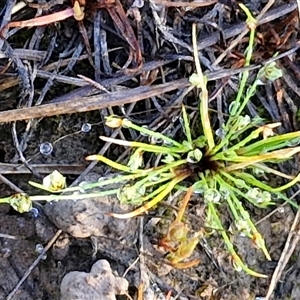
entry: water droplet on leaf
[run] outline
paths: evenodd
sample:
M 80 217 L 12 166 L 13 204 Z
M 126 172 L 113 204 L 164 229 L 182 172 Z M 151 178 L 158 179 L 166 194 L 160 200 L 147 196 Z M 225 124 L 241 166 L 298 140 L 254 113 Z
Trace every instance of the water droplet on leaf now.
M 155 136 L 150 136 L 149 138 L 149 142 L 152 144 L 160 144 L 164 141 L 160 138 L 154 137 Z
M 148 136 L 148 134 L 144 132 L 140 132 L 141 136 Z M 147 125 L 143 125 L 142 128 L 148 129 L 148 126 Z
M 188 152 L 187 158 L 187 162 L 192 163 L 198 163 L 201 159 L 203 155 L 200 149 L 195 149 L 195 150 Z
M 224 138 L 226 134 L 225 130 L 221 128 L 217 129 L 215 133 L 217 137 L 218 136 L 220 138 Z
M 217 190 L 213 189 L 207 189 L 204 193 L 204 200 L 209 203 L 219 203 L 221 198 L 221 196 L 219 192 Z

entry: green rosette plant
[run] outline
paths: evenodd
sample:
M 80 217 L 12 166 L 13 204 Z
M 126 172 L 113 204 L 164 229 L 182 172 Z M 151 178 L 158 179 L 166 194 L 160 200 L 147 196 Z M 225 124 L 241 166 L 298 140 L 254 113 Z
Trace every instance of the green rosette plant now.
M 144 213 L 155 206 L 175 189 L 186 191 L 192 188 L 193 192 L 200 194 L 206 206 L 206 227 L 220 234 L 232 258 L 234 268 L 238 271 L 243 270 L 252 276 L 267 277 L 250 269 L 239 256 L 222 221 L 222 212 L 225 205 L 230 213 L 235 231 L 251 239 L 257 247 L 263 252 L 267 259 L 271 259 L 263 238 L 256 228 L 249 212 L 245 207 L 245 201 L 256 207 L 263 208 L 276 204 L 279 199 L 287 201 L 292 205 L 297 206 L 285 196 L 284 191 L 299 181 L 300 173 L 296 177 L 277 171 L 276 164 L 291 158 L 300 151 L 300 147 L 296 146 L 300 141 L 300 131 L 276 135 L 275 129 L 281 125 L 280 123 L 265 124 L 261 117 L 251 118 L 244 114 L 245 108 L 259 85 L 271 82 L 281 77 L 282 73 L 274 61 L 260 69 L 253 83 L 247 88 L 249 77 L 249 71 L 242 72 L 238 92 L 235 99 L 229 106 L 229 116 L 223 125 L 214 132 L 211 125 L 208 104 L 207 80 L 202 71 L 198 56 L 196 37 L 196 27 L 193 25 L 193 41 L 196 72 L 190 78 L 191 85 L 199 90 L 199 123 L 203 132 L 198 132 L 190 127 L 190 121 L 185 106 L 182 106 L 182 114 L 184 139 L 180 142 L 163 134 L 135 124 L 129 120 L 113 116 L 106 117 L 106 125 L 112 128 L 129 128 L 149 137 L 153 141 L 160 141 L 160 144 L 122 140 L 101 136 L 103 141 L 135 149 L 126 165 L 111 160 L 101 155 L 90 155 L 86 160 L 97 160 L 121 172 L 119 176 L 93 183 L 87 183 L 76 187 L 66 188 L 64 178 L 58 173 L 49 181 L 49 176 L 43 184 L 31 182 L 34 186 L 50 192 L 51 195 L 39 196 L 17 195 L 0 199 L 4 203 L 8 203 L 21 212 L 30 209 L 30 201 L 42 200 L 83 199 L 96 196 L 116 194 L 121 202 L 138 206 L 136 210 L 123 214 L 110 213 L 113 218 L 130 218 Z M 255 38 L 256 21 L 246 7 L 240 4 L 247 16 L 247 23 L 250 30 L 249 42 L 245 57 L 245 66 L 249 66 L 253 51 Z M 279 187 L 274 187 L 260 178 L 262 173 L 281 177 L 291 181 Z M 144 168 L 144 153 L 148 153 L 157 158 L 158 166 Z M 104 187 L 112 184 L 121 184 L 120 188 L 93 193 L 89 190 L 98 187 Z M 24 205 L 16 205 L 16 200 L 24 199 Z M 190 243 L 191 247 L 195 247 L 196 243 Z

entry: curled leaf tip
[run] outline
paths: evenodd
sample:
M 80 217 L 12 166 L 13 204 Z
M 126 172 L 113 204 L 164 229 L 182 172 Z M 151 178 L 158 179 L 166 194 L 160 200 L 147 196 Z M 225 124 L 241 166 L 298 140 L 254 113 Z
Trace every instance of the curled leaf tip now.
M 117 128 L 122 127 L 123 123 L 123 120 L 120 118 L 116 116 L 113 115 L 111 116 L 106 117 L 105 125 L 111 128 Z
M 99 157 L 99 155 L 90 155 L 85 158 L 87 161 L 100 160 Z
M 128 219 L 136 216 L 137 215 L 133 214 L 133 212 L 121 214 L 115 213 L 109 212 L 111 213 L 106 213 L 106 215 L 119 219 Z
M 59 171 L 55 170 L 52 173 L 47 176 L 43 178 L 43 185 L 47 190 L 52 191 L 59 191 L 65 188 L 66 186 L 66 179 Z

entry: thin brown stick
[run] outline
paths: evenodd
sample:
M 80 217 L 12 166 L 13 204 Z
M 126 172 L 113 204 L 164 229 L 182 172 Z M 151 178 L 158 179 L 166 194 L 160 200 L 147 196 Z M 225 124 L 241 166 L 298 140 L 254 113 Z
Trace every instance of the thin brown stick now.
M 219 64 L 228 54 L 232 49 L 238 45 L 244 36 L 248 33 L 249 29 L 250 28 L 247 28 L 243 30 L 239 35 L 227 48 L 216 60 L 213 65 L 215 66 Z M 269 0 L 268 2 L 260 13 L 256 18 L 258 22 L 261 20 L 264 15 L 270 8 L 274 3 L 275 0 Z
M 0 233 L 0 238 L 1 238 L 11 239 L 16 240 L 20 238 L 18 237 L 6 234 Z
M 269 11 L 258 21 L 258 25 L 264 24 L 270 22 L 286 15 L 297 9 L 297 3 L 288 3 L 279 6 Z M 219 33 L 213 33 L 207 37 L 205 37 L 198 42 L 198 49 L 201 50 L 211 46 L 215 44 L 219 41 Z M 241 24 L 234 25 L 229 28 L 223 30 L 223 35 L 225 39 L 227 39 L 239 35 L 246 27 L 245 23 L 239 23 Z M 14 49 L 12 54 L 14 58 L 16 56 L 20 58 L 31 59 L 24 55 L 28 54 L 22 52 L 24 49 Z M 6 54 L 0 53 L 1 57 L 6 57 Z M 28 51 L 25 48 L 24 51 Z M 1 45 L 1 39 L 0 42 Z
M 266 297 L 263 299 L 268 300 L 269 300 L 272 295 L 281 276 L 290 258 L 294 251 L 296 246 L 299 242 L 300 238 L 300 209 L 298 209 L 298 210 L 293 223 L 290 230 L 289 234 L 280 258 L 278 262 L 277 266 L 272 276 L 272 277 Z
M 294 1 L 293 3 L 290 3 L 278 6 L 271 10 L 265 13 L 263 17 L 262 18 L 258 20 L 258 24 L 256 25 L 260 25 L 268 23 L 286 15 L 297 9 L 297 5 Z M 227 29 L 223 30 L 223 35 L 224 39 L 228 39 L 243 33 L 244 30 L 247 29 L 245 23 L 239 23 L 241 24 L 234 25 Z M 219 33 L 218 32 L 211 34 L 209 37 L 199 41 L 198 44 L 198 49 L 201 50 L 211 46 L 215 44 L 219 41 Z
M 56 233 L 48 243 L 47 245 L 40 254 L 37 258 L 27 270 L 24 274 L 23 276 L 11 293 L 7 296 L 6 300 L 11 300 L 14 296 L 18 290 L 30 274 L 31 272 L 37 265 L 45 254 L 50 248 L 60 235 L 62 232 L 62 230 L 58 230 Z
M 117 92 L 109 94 L 100 94 L 100 95 L 83 98 L 82 97 L 60 103 L 48 104 L 29 108 L 25 108 L 6 111 L 0 113 L 0 122 L 3 123 L 14 121 L 25 120 L 44 117 L 70 113 L 91 111 L 135 102 L 154 96 L 158 95 L 190 85 L 187 79 L 183 79 L 170 83 L 162 84 L 154 86 L 144 86 L 121 92 Z
M 35 118 L 47 117 L 56 115 L 76 113 L 77 112 L 84 112 L 132 103 L 178 89 L 186 87 L 190 85 L 188 79 L 181 79 L 170 83 L 148 86 L 142 86 L 125 91 L 107 94 L 103 94 L 92 96 L 88 95 L 85 97 L 81 94 L 75 94 L 73 98 L 67 101 L 42 105 L 34 107 L 17 109 L 0 112 L 0 124 L 15 121 L 27 120 Z M 226 70 L 216 71 L 206 74 L 208 81 L 215 80 L 234 75 L 246 70 L 253 70 L 261 68 L 263 65 L 255 65 L 233 70 Z M 300 44 L 293 48 L 279 55 L 264 62 L 266 64 L 279 59 L 294 52 L 299 48 Z
M 271 10 L 266 13 L 258 22 L 259 25 L 267 23 L 277 19 L 288 14 L 297 9 L 297 2 L 288 3 L 278 6 Z M 213 33 L 207 37 L 202 39 L 198 42 L 198 50 L 204 49 L 211 46 L 215 44 L 219 41 L 219 33 Z M 229 28 L 224 30 L 223 33 L 224 38 L 227 39 L 235 36 L 241 33 L 247 26 L 243 23 L 234 25 Z M 26 50 L 14 49 L 11 53 L 11 57 L 18 58 L 23 58 L 31 60 L 32 58 L 28 57 Z M 0 87 L 0 91 L 16 85 L 20 80 L 16 78 L 13 78 L 7 82 L 8 78 Z M 44 71 L 40 70 L 37 75 L 38 77 L 47 78 L 53 75 Z M 87 85 L 82 79 L 72 78 L 73 83 L 75 82 L 77 86 L 82 86 Z M 58 80 L 70 84 L 70 79 L 62 75 L 58 75 Z M 84 89 L 80 88 L 60 98 L 70 98 L 71 94 L 78 93 Z M 85 87 L 84 90 L 86 93 L 90 92 L 92 88 L 88 87 Z M 0 57 L 8 57 L 5 53 L 0 53 Z M 153 65 L 157 61 L 144 64 L 146 65 Z M 122 79 L 121 82 L 125 81 L 125 78 Z M 83 55 L 82 59 L 87 56 Z M 0 46 L 1 44 L 1 38 L 0 40 Z M 36 60 L 40 60 L 40 58 Z M 116 82 L 113 83 L 116 84 Z
M 42 10 L 50 10 L 53 6 L 61 4 L 63 4 L 64 1 L 62 0 L 50 0 L 46 2 L 48 3 L 32 3 L 32 0 L 23 0 L 28 7 L 34 8 Z
M 0 180 L 7 185 L 13 190 L 18 193 L 24 193 L 24 191 L 22 190 L 17 186 L 1 174 L 0 175 Z
M 28 20 L 20 21 L 16 21 L 8 23 L 5 27 L 5 29 L 10 28 L 16 27 L 23 28 L 28 27 L 41 26 L 60 21 L 64 20 L 70 17 L 74 16 L 74 9 L 72 8 L 67 8 L 65 10 L 48 15 L 43 16 Z M 3 33 L 3 29 L 1 29 L 1 34 Z
M 8 29 L 5 25 L 10 21 L 11 17 L 12 11 L 16 3 L 16 0 L 7 0 L 6 3 L 6 8 L 5 12 L 0 21 L 0 28 L 4 28 L 1 30 L 1 34 L 4 36 L 5 36 L 8 30 Z M 1 52 L 4 42 L 4 40 L 0 38 L 0 50 Z
M 82 164 L 71 165 L 49 164 L 30 164 L 30 167 L 38 173 L 43 174 L 48 174 L 56 170 L 63 174 L 81 174 L 81 172 L 85 169 L 86 165 Z M 0 168 L 1 172 L 0 176 L 4 174 L 31 174 L 31 173 L 28 168 L 27 169 L 24 165 L 14 164 L 4 163 L 0 163 Z

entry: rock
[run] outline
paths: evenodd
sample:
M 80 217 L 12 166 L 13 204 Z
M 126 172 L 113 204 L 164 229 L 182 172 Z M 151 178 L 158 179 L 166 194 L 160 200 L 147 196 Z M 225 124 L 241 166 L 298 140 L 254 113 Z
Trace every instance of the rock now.
M 84 238 L 92 236 L 104 236 L 108 238 L 122 240 L 124 237 L 127 240 L 133 239 L 136 233 L 137 223 L 136 219 L 131 219 L 121 220 L 109 216 L 105 213 L 112 212 L 126 212 L 131 209 L 133 209 L 133 207 L 126 205 L 121 205 L 116 196 L 103 196 L 95 198 L 74 201 L 72 200 L 66 200 L 48 203 L 45 206 L 45 212 L 52 222 L 59 228 L 77 238 Z M 83 179 L 87 182 L 97 182 L 98 175 L 92 174 L 87 176 L 89 177 Z
M 53 224 L 48 218 L 48 217 L 43 214 L 39 214 L 39 216 L 38 217 L 33 220 L 35 220 L 34 225 L 35 223 L 35 231 L 40 240 L 41 243 L 48 243 L 54 235 L 56 233 L 57 229 Z
M 70 240 L 68 234 L 64 233 L 62 233 L 55 242 L 51 250 L 52 255 L 55 260 L 63 260 L 68 254 L 70 246 Z
M 93 265 L 90 273 L 74 271 L 67 274 L 62 280 L 60 289 L 61 291 L 61 300 L 74 300 L 78 299 L 83 300 L 99 299 L 104 300 L 116 300 L 115 295 L 121 295 L 127 293 L 128 287 L 128 283 L 126 279 L 119 277 L 114 276 L 111 269 L 110 265 L 107 260 L 99 260 Z

